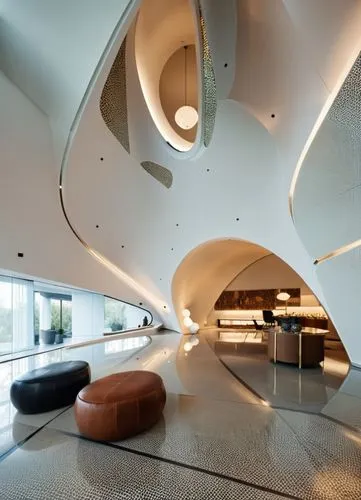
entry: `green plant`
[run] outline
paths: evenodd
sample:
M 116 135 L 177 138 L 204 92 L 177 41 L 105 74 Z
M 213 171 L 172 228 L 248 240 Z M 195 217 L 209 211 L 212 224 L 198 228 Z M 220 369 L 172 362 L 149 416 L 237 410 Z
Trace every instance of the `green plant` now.
M 60 335 L 64 335 L 64 333 L 65 333 L 63 328 L 59 328 L 57 331 L 58 334 Z
M 112 331 L 118 331 L 123 330 L 123 324 L 118 321 L 114 321 L 110 323 L 110 327 Z

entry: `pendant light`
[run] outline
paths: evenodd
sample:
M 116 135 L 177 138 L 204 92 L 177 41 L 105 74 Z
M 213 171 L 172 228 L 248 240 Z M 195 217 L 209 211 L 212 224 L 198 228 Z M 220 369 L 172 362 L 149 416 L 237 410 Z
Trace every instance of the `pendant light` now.
M 178 126 L 184 130 L 188 130 L 192 128 L 197 124 L 198 120 L 198 112 L 194 107 L 187 105 L 187 52 L 188 46 L 184 46 L 185 61 L 184 70 L 184 98 L 185 104 L 178 109 L 175 114 L 175 120 Z

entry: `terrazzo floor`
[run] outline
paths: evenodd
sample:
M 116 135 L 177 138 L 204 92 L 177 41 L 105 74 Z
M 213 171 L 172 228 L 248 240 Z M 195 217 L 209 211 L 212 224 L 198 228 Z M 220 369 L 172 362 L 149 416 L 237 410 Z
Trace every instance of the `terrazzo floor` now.
M 93 380 L 111 373 L 133 369 L 150 370 L 162 375 L 167 391 L 167 401 L 162 420 L 150 430 L 133 438 L 113 443 L 95 443 L 79 435 L 71 407 L 44 414 L 28 416 L 18 414 L 9 401 L 10 380 L 31 367 L 31 360 L 27 366 L 18 364 L 22 359 L 8 364 L 6 381 L 0 387 L 0 499 L 155 499 L 272 499 L 285 498 L 308 499 L 361 499 L 361 435 L 357 429 L 356 402 L 350 409 L 349 421 L 344 422 L 350 397 L 358 401 L 358 373 L 341 381 L 330 401 L 339 395 L 344 403 L 338 414 L 335 403 L 332 416 L 297 408 L 273 408 L 270 403 L 240 382 L 218 358 L 206 338 L 206 334 L 201 334 L 190 351 L 183 346 L 190 340 L 170 331 L 153 336 L 112 341 L 103 344 L 48 353 L 41 363 L 70 359 L 84 359 L 90 362 Z

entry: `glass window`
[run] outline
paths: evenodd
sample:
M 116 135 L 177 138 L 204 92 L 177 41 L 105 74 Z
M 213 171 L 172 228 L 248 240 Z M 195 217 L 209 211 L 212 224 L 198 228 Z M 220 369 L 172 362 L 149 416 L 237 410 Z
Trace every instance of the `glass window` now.
M 127 329 L 127 322 L 125 312 L 125 304 L 119 301 L 107 297 L 105 298 L 104 311 L 105 327 L 106 331 L 119 331 Z
M 122 330 L 138 328 L 144 326 L 148 326 L 151 322 L 151 315 L 144 310 L 138 307 L 107 297 L 105 297 L 104 313 L 105 327 L 105 331 L 108 332 L 122 331 Z
M 72 324 L 72 305 L 71 300 L 65 300 L 54 298 L 51 301 L 51 328 L 56 330 L 63 329 L 66 335 L 68 332 L 71 336 Z
M 34 294 L 34 328 L 35 344 L 39 344 L 40 334 L 41 330 L 64 330 L 64 338 L 68 338 L 72 336 L 72 290 L 54 285 L 35 282 L 36 291 Z

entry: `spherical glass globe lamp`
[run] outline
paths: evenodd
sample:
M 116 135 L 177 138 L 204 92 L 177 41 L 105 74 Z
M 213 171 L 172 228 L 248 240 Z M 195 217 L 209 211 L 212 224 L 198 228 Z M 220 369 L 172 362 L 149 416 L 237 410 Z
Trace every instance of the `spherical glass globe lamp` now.
M 175 114 L 175 120 L 178 126 L 183 129 L 186 130 L 192 129 L 198 122 L 198 113 L 196 109 L 192 106 L 184 105 L 177 110 Z
M 183 309 L 182 313 L 183 317 L 190 317 L 191 313 L 190 313 L 189 309 Z

